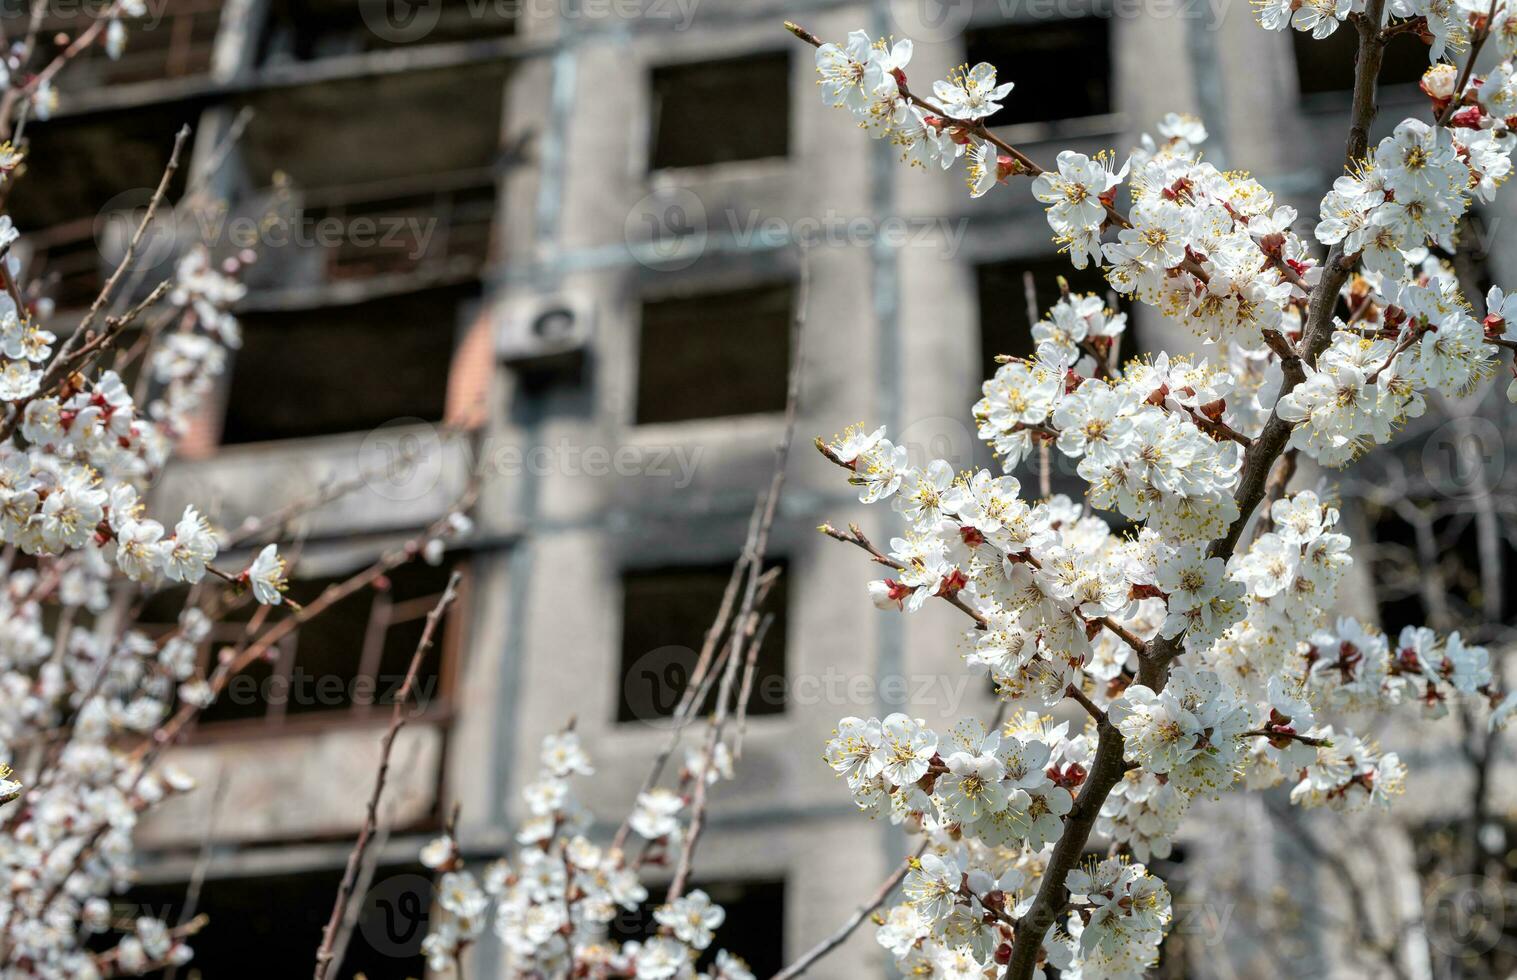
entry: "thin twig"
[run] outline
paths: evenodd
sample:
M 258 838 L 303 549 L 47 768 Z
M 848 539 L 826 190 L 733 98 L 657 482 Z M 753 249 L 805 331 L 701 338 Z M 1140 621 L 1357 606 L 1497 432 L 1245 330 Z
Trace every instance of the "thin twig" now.
M 810 267 L 803 251 L 797 303 L 791 331 L 791 357 L 783 432 L 775 451 L 775 462 L 770 484 L 764 499 L 764 511 L 749 559 L 747 583 L 737 622 L 748 624 L 745 633 L 734 636 L 733 650 L 722 677 L 715 713 L 709 727 L 704 748 L 701 777 L 696 780 L 691 808 L 690 826 L 684 839 L 666 900 L 671 903 L 681 896 L 688 881 L 694 853 L 704 827 L 709 781 L 705 776 L 712 766 L 716 748 L 729 714 L 729 701 L 746 641 L 751 642 L 758 622 L 753 618 L 763 557 L 785 482 L 790 450 L 793 443 L 804 367 L 804 343 L 810 288 Z
M 890 876 L 886 878 L 866 902 L 858 907 L 836 931 L 804 953 L 796 960 L 776 974 L 771 980 L 793 980 L 845 942 L 860 925 L 884 903 L 904 879 L 916 862 L 926 851 L 931 842 L 925 840 L 914 854 L 903 861 Z
M 349 857 L 328 922 L 323 931 L 323 941 L 316 954 L 313 980 L 322 980 L 335 963 L 333 946 L 369 842 L 377 827 L 378 810 L 387 779 L 390 757 L 395 739 L 406 723 L 407 704 L 422 662 L 433 644 L 434 635 L 446 609 L 456 598 L 460 572 L 454 571 L 437 603 L 427 617 L 423 632 L 411 659 L 405 678 L 393 704 L 391 721 L 381 743 L 380 761 L 362 827 Z

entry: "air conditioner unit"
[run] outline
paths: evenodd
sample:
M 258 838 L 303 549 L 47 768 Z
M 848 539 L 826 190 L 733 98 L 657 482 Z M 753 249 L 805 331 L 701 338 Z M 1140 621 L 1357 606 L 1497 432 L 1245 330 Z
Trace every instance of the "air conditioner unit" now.
M 525 297 L 507 302 L 497 334 L 496 347 L 498 359 L 523 373 L 553 373 L 578 370 L 593 334 L 594 306 L 586 297 L 560 294 Z

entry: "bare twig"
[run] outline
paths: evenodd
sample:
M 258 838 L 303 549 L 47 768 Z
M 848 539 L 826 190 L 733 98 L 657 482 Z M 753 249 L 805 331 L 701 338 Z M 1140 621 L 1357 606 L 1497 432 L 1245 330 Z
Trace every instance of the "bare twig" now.
M 706 697 L 715 668 L 725 663 L 726 650 L 717 665 L 712 664 L 720 641 L 727 631 L 764 511 L 764 501 L 757 501 L 752 512 L 743 550 L 734 564 L 716 616 L 705 635 L 702 648 L 672 716 L 669 736 L 652 763 L 637 795 L 650 791 L 661 777 L 668 760 L 677 747 L 683 732 Z M 630 832 L 631 810 L 613 836 L 612 851 L 622 851 Z
M 809 264 L 803 254 L 799 291 L 791 333 L 791 357 L 783 432 L 775 451 L 775 462 L 770 484 L 763 499 L 764 509 L 749 557 L 746 586 L 737 621 L 746 625 L 745 631 L 734 636 L 733 650 L 725 668 L 719 689 L 715 713 L 709 727 L 703 753 L 702 773 L 696 778 L 691 808 L 691 822 L 683 842 L 666 900 L 671 903 L 681 896 L 687 884 L 695 851 L 704 827 L 709 781 L 706 776 L 713 762 L 717 745 L 730 713 L 729 702 L 743 656 L 745 642 L 752 642 L 758 619 L 754 616 L 762 561 L 785 482 L 790 450 L 793 443 L 804 365 L 804 342 L 810 286 Z
M 9 438 L 19 424 L 26 406 L 31 400 L 51 394 L 70 373 L 109 344 L 142 310 L 137 310 L 129 317 L 109 321 L 103 334 L 98 336 L 93 333 L 93 324 L 111 298 L 123 274 L 133 263 L 142 240 L 166 195 L 170 184 L 180 165 L 181 155 L 190 131 L 186 125 L 177 134 L 170 157 L 157 187 L 121 261 L 106 282 L 76 329 L 59 348 L 44 373 L 37 390 L 33 395 L 14 404 L 9 415 L 0 424 L 0 443 Z M 162 293 L 155 289 L 154 303 Z
M 928 847 L 930 842 L 924 842 L 913 855 L 905 859 L 890 876 L 886 878 L 865 903 L 859 906 L 837 930 L 776 974 L 771 980 L 793 980 L 804 973 L 848 939 L 859 926 L 884 903 L 899 885 Z
M 385 788 L 394 741 L 406 722 L 407 704 L 423 659 L 432 646 L 435 633 L 445 611 L 456 598 L 460 573 L 456 571 L 451 576 L 443 593 L 427 617 L 421 638 L 413 654 L 404 680 L 394 701 L 389 727 L 382 739 L 380 761 L 371 795 L 367 806 L 364 823 L 349 857 L 328 922 L 323 931 L 323 941 L 317 952 L 313 980 L 323 980 L 335 962 L 333 946 L 369 842 L 376 831 L 379 805 Z

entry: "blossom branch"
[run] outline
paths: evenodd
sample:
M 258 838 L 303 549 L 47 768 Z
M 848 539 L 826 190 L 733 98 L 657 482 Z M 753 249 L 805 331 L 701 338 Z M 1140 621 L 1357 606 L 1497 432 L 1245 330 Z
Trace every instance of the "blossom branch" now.
M 1008 980 L 1030 980 L 1034 973 L 1045 934 L 1057 921 L 1067 903 L 1068 893 L 1064 883 L 1083 857 L 1085 846 L 1107 797 L 1127 771 L 1124 740 L 1120 732 L 1108 720 L 1098 723 L 1098 742 L 1089 773 L 1065 820 L 1064 830 L 1054 847 L 1033 902 L 1026 913 L 1017 920 L 1010 957 L 1004 977 Z
M 1035 899 L 1015 937 L 1005 980 L 1031 980 L 1045 933 L 1056 921 L 1068 898 L 1064 882 L 1080 858 L 1107 795 L 1125 772 L 1124 739 L 1109 723 L 1101 729 L 1091 772 L 1069 815 Z M 1271 413 L 1260 435 L 1246 452 L 1235 497 L 1240 514 L 1223 537 L 1213 542 L 1209 553 L 1224 560 L 1233 554 L 1243 529 L 1264 497 L 1270 473 L 1289 440 L 1291 425 L 1279 416 L 1278 409 Z M 1376 89 L 1385 45 L 1377 28 L 1383 18 L 1385 0 L 1368 0 L 1366 18 L 1377 29 L 1360 31 L 1347 157 L 1352 161 L 1364 156 L 1370 127 L 1376 111 Z M 1328 344 L 1339 293 L 1348 276 L 1341 242 L 1330 248 L 1319 283 L 1311 295 L 1301 348 L 1302 360 L 1312 364 Z M 1156 638 L 1146 658 L 1140 658 L 1139 681 L 1154 691 L 1162 690 L 1167 676 L 1167 663 L 1180 654 L 1183 632 L 1171 639 Z M 1299 362 L 1284 362 L 1281 397 L 1305 379 Z
M 1242 737 L 1261 737 L 1276 742 L 1294 741 L 1306 745 L 1316 747 L 1324 747 L 1333 745 L 1331 739 L 1308 736 L 1290 730 L 1272 729 L 1264 729 L 1262 730 L 1253 730 L 1242 733 Z
M 817 528 L 822 533 L 837 540 L 852 544 L 860 548 L 870 555 L 875 562 L 898 571 L 904 571 L 907 566 L 879 551 L 856 524 L 850 524 L 847 533 L 841 532 L 827 523 Z M 935 594 L 974 620 L 978 629 L 988 629 L 989 623 L 985 617 L 962 600 L 957 591 L 940 591 Z

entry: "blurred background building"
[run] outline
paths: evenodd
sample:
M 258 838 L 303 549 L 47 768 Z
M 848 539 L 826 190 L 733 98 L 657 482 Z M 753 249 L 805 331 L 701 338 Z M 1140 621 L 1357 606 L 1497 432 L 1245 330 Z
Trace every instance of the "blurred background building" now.
M 985 465 L 968 413 L 995 354 L 1031 352 L 1025 272 L 1046 307 L 1064 273 L 1078 289 L 1101 289 L 1053 253 L 1042 211 L 1023 187 L 971 201 L 958 178 L 910 169 L 818 98 L 808 50 L 780 27 L 787 18 L 834 40 L 856 27 L 917 40 L 909 77 L 920 86 L 961 62 L 991 61 L 1018 86 L 992 125 L 1035 159 L 1130 146 L 1170 110 L 1204 117 L 1209 160 L 1249 170 L 1311 222 L 1342 161 L 1354 32 L 1322 42 L 1260 31 L 1243 0 L 811 0 L 150 0 L 118 61 L 93 53 L 63 75 L 57 111 L 27 125 L 28 167 L 49 179 L 19 184 L 9 208 L 61 312 L 89 303 L 167 159 L 176 128 L 193 126 L 193 152 L 174 189 L 186 202 L 152 240 L 161 273 L 198 241 L 221 259 L 256 250 L 239 313 L 245 333 L 221 388 L 157 492 L 156 510 L 213 501 L 225 527 L 308 499 L 363 472 L 363 486 L 284 525 L 302 600 L 400 544 L 443 514 L 475 474 L 483 480 L 475 529 L 436 566 L 410 565 L 306 627 L 208 712 L 172 760 L 200 777 L 203 790 L 166 807 L 144 828 L 142 884 L 128 900 L 178 911 L 190 900 L 214 917 L 187 977 L 297 976 L 307 971 L 366 800 L 393 691 L 449 568 L 464 571 L 464 594 L 421 681 L 422 713 L 401 736 L 372 877 L 341 975 L 419 976 L 428 886 L 415 854 L 454 811 L 467 855 L 484 860 L 504 849 L 542 737 L 574 718 L 598 766 L 583 793 L 608 837 L 632 803 L 726 581 L 778 441 L 803 252 L 811 274 L 799 436 L 770 552 L 783 569 L 736 781 L 716 786 L 696 879 L 730 910 L 725 942 L 766 975 L 834 929 L 904 853 L 899 834 L 859 817 L 819 754 L 838 717 L 905 709 L 931 720 L 994 711 L 989 689 L 963 671 L 952 610 L 888 618 L 864 598 L 867 562 L 813 530 L 823 520 L 888 538 L 892 514 L 864 509 L 805 441 L 860 421 L 888 425 L 918 458 Z M 1314 863 L 1297 833 L 1275 834 L 1260 802 L 1228 810 L 1228 852 L 1183 840 L 1167 873 L 1187 915 L 1163 967 L 1168 976 L 1353 976 L 1356 965 L 1302 923 L 1313 907 L 1349 908 L 1342 894 L 1293 870 Z M 1374 618 L 1381 584 L 1394 626 L 1426 612 L 1418 529 L 1457 575 L 1492 560 L 1503 589 L 1459 593 L 1494 624 L 1512 607 L 1511 521 L 1489 555 L 1458 513 L 1409 522 L 1386 499 L 1345 508 L 1364 555 L 1350 605 Z M 1415 431 L 1407 464 L 1436 502 L 1501 480 L 1509 429 L 1490 405 L 1470 422 Z M 1433 776 L 1404 799 L 1415 828 L 1438 824 L 1469 785 L 1452 742 L 1409 761 Z M 1405 35 L 1389 47 L 1381 129 L 1414 109 L 1426 49 Z M 1480 215 L 1474 276 L 1517 280 L 1504 210 Z M 827 978 L 882 975 L 886 961 L 866 929 L 814 972 Z M 1140 311 L 1126 353 L 1193 343 Z M 61 47 L 94 9 L 54 2 L 42 37 Z M 1422 907 L 1415 875 L 1362 889 Z M 1421 830 L 1382 845 L 1414 866 Z M 487 941 L 470 975 L 495 976 L 500 951 Z M 1511 780 L 1495 784 L 1493 810 L 1511 806 Z

